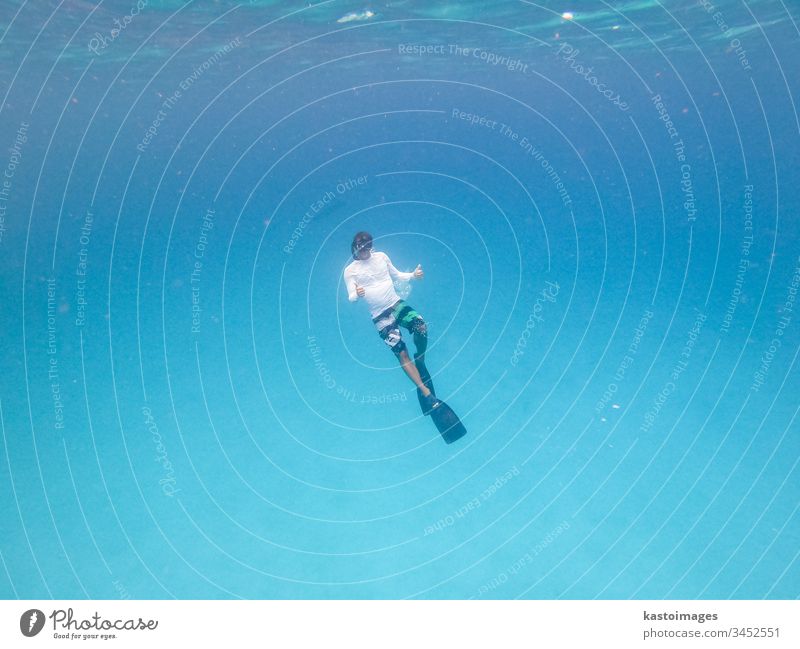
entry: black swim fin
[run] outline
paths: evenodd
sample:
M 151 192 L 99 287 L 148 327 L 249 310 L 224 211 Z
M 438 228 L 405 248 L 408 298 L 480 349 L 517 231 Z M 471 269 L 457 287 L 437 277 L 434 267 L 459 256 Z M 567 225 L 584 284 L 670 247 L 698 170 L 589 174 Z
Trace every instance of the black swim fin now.
M 432 420 L 446 443 L 449 444 L 463 437 L 467 431 L 454 411 L 441 399 L 436 398 L 437 405 L 430 410 L 430 400 L 417 388 L 417 394 L 422 412 L 426 415 L 430 414 Z M 415 364 L 420 374 L 422 381 L 435 397 L 435 392 L 431 378 L 423 359 L 415 355 Z
M 439 400 L 439 405 L 431 411 L 430 415 L 445 442 L 449 444 L 463 437 L 466 433 L 466 429 L 454 411 L 443 401 Z

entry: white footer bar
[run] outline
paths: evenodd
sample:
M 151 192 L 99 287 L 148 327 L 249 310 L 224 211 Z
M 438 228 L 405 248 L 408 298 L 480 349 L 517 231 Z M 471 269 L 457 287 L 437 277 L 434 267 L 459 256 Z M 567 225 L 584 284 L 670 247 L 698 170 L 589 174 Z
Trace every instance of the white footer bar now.
M 228 649 L 243 647 L 346 647 L 350 649 L 395 649 L 498 647 L 713 647 L 800 648 L 800 601 L 312 601 L 188 601 L 116 600 L 112 601 L 0 601 L 0 647 L 79 646 L 147 647 L 222 646 Z

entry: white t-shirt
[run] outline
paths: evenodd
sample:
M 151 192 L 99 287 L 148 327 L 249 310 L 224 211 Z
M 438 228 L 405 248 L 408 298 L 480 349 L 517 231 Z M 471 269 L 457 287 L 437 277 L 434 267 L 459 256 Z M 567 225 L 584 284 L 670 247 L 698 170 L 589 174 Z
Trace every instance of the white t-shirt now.
M 393 280 L 407 281 L 413 278 L 414 272 L 399 272 L 392 264 L 388 256 L 384 252 L 372 251 L 370 257 L 366 260 L 355 260 L 344 269 L 344 279 L 350 301 L 356 301 L 358 297 L 356 290 L 356 286 L 364 287 L 365 291 L 364 298 L 368 305 L 373 318 L 396 303 L 400 299 L 394 289 Z

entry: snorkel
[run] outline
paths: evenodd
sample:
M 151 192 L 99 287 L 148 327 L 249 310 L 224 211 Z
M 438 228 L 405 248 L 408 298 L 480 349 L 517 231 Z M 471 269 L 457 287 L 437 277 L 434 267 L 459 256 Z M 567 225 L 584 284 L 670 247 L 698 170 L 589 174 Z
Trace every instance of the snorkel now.
M 361 251 L 366 249 L 368 251 L 372 250 L 373 240 L 371 234 L 365 231 L 361 231 L 355 235 L 351 244 L 351 253 L 354 260 L 359 260 Z

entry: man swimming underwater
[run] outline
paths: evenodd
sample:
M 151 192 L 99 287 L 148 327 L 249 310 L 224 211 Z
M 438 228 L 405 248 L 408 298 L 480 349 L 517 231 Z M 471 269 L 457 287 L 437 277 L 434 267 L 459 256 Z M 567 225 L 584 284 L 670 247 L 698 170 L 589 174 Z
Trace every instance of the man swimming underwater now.
M 413 272 L 399 272 L 385 253 L 372 250 L 373 240 L 369 232 L 360 231 L 355 235 L 351 245 L 351 253 L 354 260 L 344 269 L 344 279 L 350 302 L 356 302 L 360 296 L 366 300 L 371 315 L 380 336 L 398 359 L 403 369 L 421 393 L 423 412 L 427 415 L 441 403 L 424 383 L 415 362 L 410 359 L 399 327 L 403 327 L 412 333 L 416 350 L 415 359 L 423 364 L 427 343 L 427 326 L 422 316 L 398 296 L 394 289 L 393 279 L 404 281 L 413 279 L 422 280 L 425 274 L 419 264 Z

